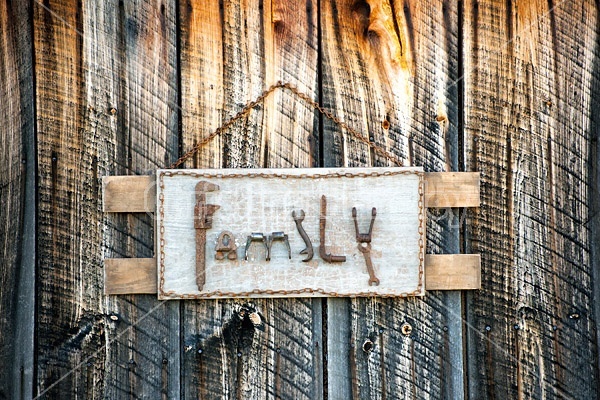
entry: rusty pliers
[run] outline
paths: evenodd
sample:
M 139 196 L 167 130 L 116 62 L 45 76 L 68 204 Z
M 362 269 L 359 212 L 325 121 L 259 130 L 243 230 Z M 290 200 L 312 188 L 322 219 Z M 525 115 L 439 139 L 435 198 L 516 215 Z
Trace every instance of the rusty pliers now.
M 366 264 L 369 275 L 369 286 L 373 285 L 378 286 L 380 282 L 378 278 L 376 277 L 373 266 L 370 253 L 371 253 L 371 248 L 372 232 L 377 212 L 375 207 L 372 208 L 372 215 L 369 229 L 368 233 L 360 233 L 358 226 L 357 217 L 357 211 L 355 206 L 352 210 L 352 215 L 354 222 L 357 242 L 359 251 L 363 254 Z

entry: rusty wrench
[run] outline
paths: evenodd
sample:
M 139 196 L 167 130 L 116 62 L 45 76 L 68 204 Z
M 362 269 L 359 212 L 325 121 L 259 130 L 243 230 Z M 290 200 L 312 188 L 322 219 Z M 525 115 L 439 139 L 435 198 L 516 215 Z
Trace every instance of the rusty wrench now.
M 199 291 L 202 291 L 206 278 L 205 265 L 206 243 L 206 231 L 212 227 L 213 215 L 221 206 L 206 203 L 206 192 L 211 192 L 219 190 L 219 186 L 215 184 L 205 181 L 200 181 L 196 186 L 196 203 L 194 209 L 194 227 L 196 230 L 196 282 Z
M 313 258 L 314 254 L 314 250 L 311 241 L 309 237 L 303 228 L 302 223 L 305 217 L 305 212 L 301 209 L 298 215 L 296 215 L 295 211 L 292 211 L 292 217 L 296 225 L 297 229 L 301 236 L 304 241 L 306 248 L 299 253 L 302 254 L 306 254 L 308 257 L 302 260 L 304 262 L 308 262 Z
M 346 262 L 346 256 L 332 255 L 326 251 L 325 244 L 325 238 L 326 216 L 326 207 L 327 205 L 326 198 L 323 194 L 321 198 L 320 221 L 319 225 L 320 231 L 320 239 L 319 254 L 322 259 L 327 262 Z
M 359 231 L 357 219 L 357 211 L 354 206 L 352 210 L 352 216 L 354 221 L 357 243 L 358 241 L 358 249 L 364 256 L 369 276 L 369 286 L 375 285 L 378 286 L 380 282 L 378 278 L 376 277 L 370 254 L 371 252 L 371 248 L 372 232 L 377 212 L 375 207 L 372 208 L 372 216 L 370 225 L 368 233 L 362 235 Z

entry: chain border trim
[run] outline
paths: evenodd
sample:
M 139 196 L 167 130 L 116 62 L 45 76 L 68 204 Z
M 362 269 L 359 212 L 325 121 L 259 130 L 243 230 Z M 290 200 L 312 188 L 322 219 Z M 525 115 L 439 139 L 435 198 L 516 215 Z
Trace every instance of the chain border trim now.
M 158 297 L 163 300 L 172 299 L 203 299 L 226 298 L 240 298 L 276 296 L 287 297 L 291 295 L 321 295 L 305 297 L 342 297 L 351 298 L 362 297 L 401 298 L 425 295 L 424 284 L 425 232 L 424 181 L 424 172 L 412 170 L 408 171 L 360 172 L 354 173 L 350 172 L 321 174 L 303 174 L 295 175 L 279 173 L 224 174 L 219 172 L 209 173 L 199 173 L 192 170 L 169 170 L 159 172 L 157 177 L 159 190 L 158 197 L 159 204 L 158 211 L 160 239 L 159 243 L 159 278 Z M 245 292 L 233 292 L 217 291 L 195 294 L 177 294 L 174 290 L 164 291 L 165 277 L 165 244 L 164 234 L 165 230 L 164 223 L 164 178 L 182 175 L 198 178 L 216 178 L 220 179 L 246 177 L 277 178 L 285 179 L 290 178 L 300 179 L 309 178 L 313 179 L 346 177 L 346 178 L 402 175 L 416 174 L 419 178 L 419 187 L 418 215 L 419 225 L 418 229 L 419 237 L 419 268 L 417 289 L 412 292 L 405 292 L 394 294 L 379 294 L 371 292 L 361 292 L 350 295 L 329 291 L 319 288 L 306 288 L 290 290 L 266 290 L 256 289 Z

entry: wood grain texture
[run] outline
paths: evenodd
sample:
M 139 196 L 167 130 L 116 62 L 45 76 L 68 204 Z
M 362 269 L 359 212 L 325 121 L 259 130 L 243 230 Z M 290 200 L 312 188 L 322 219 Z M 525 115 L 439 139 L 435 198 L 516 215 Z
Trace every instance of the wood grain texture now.
M 153 294 L 157 293 L 157 271 L 155 258 L 118 258 L 114 259 L 105 259 L 104 262 L 105 275 L 104 280 L 104 290 L 106 295 L 133 294 Z
M 32 48 L 30 4 L 0 1 L 0 177 L 0 365 L 0 399 L 32 398 L 34 325 L 35 255 L 35 184 L 34 109 Z
M 171 332 L 178 332 L 179 316 L 177 304 L 162 306 L 154 296 L 106 298 L 103 293 L 102 259 L 106 256 L 153 256 L 152 220 L 146 215 L 117 216 L 102 214 L 100 176 L 108 174 L 141 174 L 164 164 L 177 156 L 177 93 L 175 15 L 174 3 L 106 1 L 92 4 L 75 1 L 48 1 L 34 4 L 34 26 L 36 71 L 39 184 L 39 250 L 37 330 L 37 394 L 44 398 L 84 397 L 89 398 L 144 398 L 179 397 L 178 379 L 179 347 L 178 335 L 170 336 Z
M 290 82 L 314 98 L 318 99 L 317 50 L 317 2 L 251 1 L 228 0 L 207 5 L 200 1 L 180 1 L 181 28 L 182 148 L 187 149 L 215 128 L 233 116 L 248 102 L 278 80 Z M 284 299 L 280 300 L 186 302 L 183 308 L 183 395 L 187 398 L 245 398 L 317 399 L 322 397 L 321 301 Z M 201 151 L 188 166 L 201 168 L 224 167 L 309 167 L 318 163 L 318 119 L 314 111 L 292 98 L 290 93 L 280 91 L 270 95 L 263 104 Z M 248 316 L 259 314 L 264 323 L 258 324 Z
M 323 104 L 351 126 L 396 155 L 406 165 L 423 166 L 427 172 L 456 170 L 458 161 L 457 125 L 458 121 L 458 90 L 451 84 L 458 76 L 458 67 L 455 56 L 458 50 L 458 19 L 456 6 L 452 2 L 440 3 L 359 1 L 323 1 L 321 5 L 321 17 L 323 58 Z M 349 318 L 332 312 L 328 313 L 328 326 L 336 326 L 328 331 L 328 392 L 336 398 L 379 398 L 444 398 L 455 399 L 463 397 L 462 330 L 460 296 L 454 292 L 445 294 L 429 292 L 423 301 L 366 299 L 328 301 L 328 310 L 349 314 Z M 388 161 L 378 157 L 333 124 L 325 120 L 323 141 L 325 166 L 370 166 L 387 165 Z M 457 253 L 459 240 L 456 218 L 449 211 L 434 213 L 427 227 L 428 253 Z M 404 335 L 399 328 L 407 322 L 413 327 L 411 335 Z
M 480 178 L 479 173 L 457 172 L 430 172 L 425 175 L 425 207 L 434 208 L 480 207 Z
M 480 289 L 481 285 L 481 260 L 480 255 L 467 254 L 445 255 L 435 254 L 437 255 L 426 255 L 425 262 L 425 266 L 426 290 L 459 290 Z
M 137 212 L 148 212 L 153 213 L 156 209 L 156 180 L 154 176 L 149 175 L 143 176 L 106 176 L 102 178 L 103 213 L 121 213 L 126 212 L 130 213 Z
M 590 245 L 591 276 L 593 280 L 593 305 L 596 327 L 596 332 L 600 332 L 600 304 L 597 299 L 600 299 L 600 114 L 593 111 L 599 109 L 600 105 L 600 65 L 600 47 L 596 41 L 595 55 L 593 63 L 591 88 L 589 109 L 590 113 L 590 150 L 588 156 L 590 170 L 588 183 L 589 209 Z M 596 14 L 597 21 L 596 26 L 596 36 L 600 34 L 600 25 L 597 20 L 600 20 L 600 14 L 597 9 Z M 600 350 L 600 335 L 596 334 L 596 348 Z M 598 367 L 600 370 L 600 357 L 598 357 Z
M 593 97 L 598 86 L 598 9 L 594 2 L 508 2 L 465 2 L 465 128 L 468 164 L 482 175 L 482 206 L 473 221 L 473 251 L 482 253 L 482 290 L 471 295 L 469 321 L 469 393 L 471 398 L 556 398 L 579 399 L 596 398 L 598 394 L 598 356 L 596 322 L 592 309 L 593 295 L 590 230 L 589 193 L 595 189 L 590 189 L 590 152 L 593 147 L 591 117 L 596 114 Z

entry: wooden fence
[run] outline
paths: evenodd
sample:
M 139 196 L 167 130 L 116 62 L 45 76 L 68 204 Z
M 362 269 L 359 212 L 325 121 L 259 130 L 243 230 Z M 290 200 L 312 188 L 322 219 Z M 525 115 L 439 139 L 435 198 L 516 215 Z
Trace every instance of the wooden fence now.
M 599 235 L 600 24 L 598 7 L 593 1 L 402 1 L 122 0 L 1 0 L 0 9 L 0 398 L 125 398 L 438 399 L 597 398 L 600 385 L 598 357 Z M 153 257 L 153 218 L 143 213 L 123 215 L 102 213 L 101 178 L 108 175 L 147 174 L 170 164 L 276 81 L 290 82 L 374 143 L 395 154 L 405 165 L 422 166 L 428 171 L 481 171 L 482 206 L 475 210 L 449 209 L 430 214 L 427 235 L 429 253 L 474 252 L 482 255 L 482 289 L 474 292 L 430 292 L 422 299 L 307 299 L 179 301 L 159 302 L 154 295 L 105 296 L 103 292 L 103 258 Z M 287 91 L 276 91 L 247 116 L 207 144 L 185 167 L 216 168 L 354 166 L 384 166 L 390 163 Z M 258 327 L 243 316 L 258 312 L 265 322 Z

